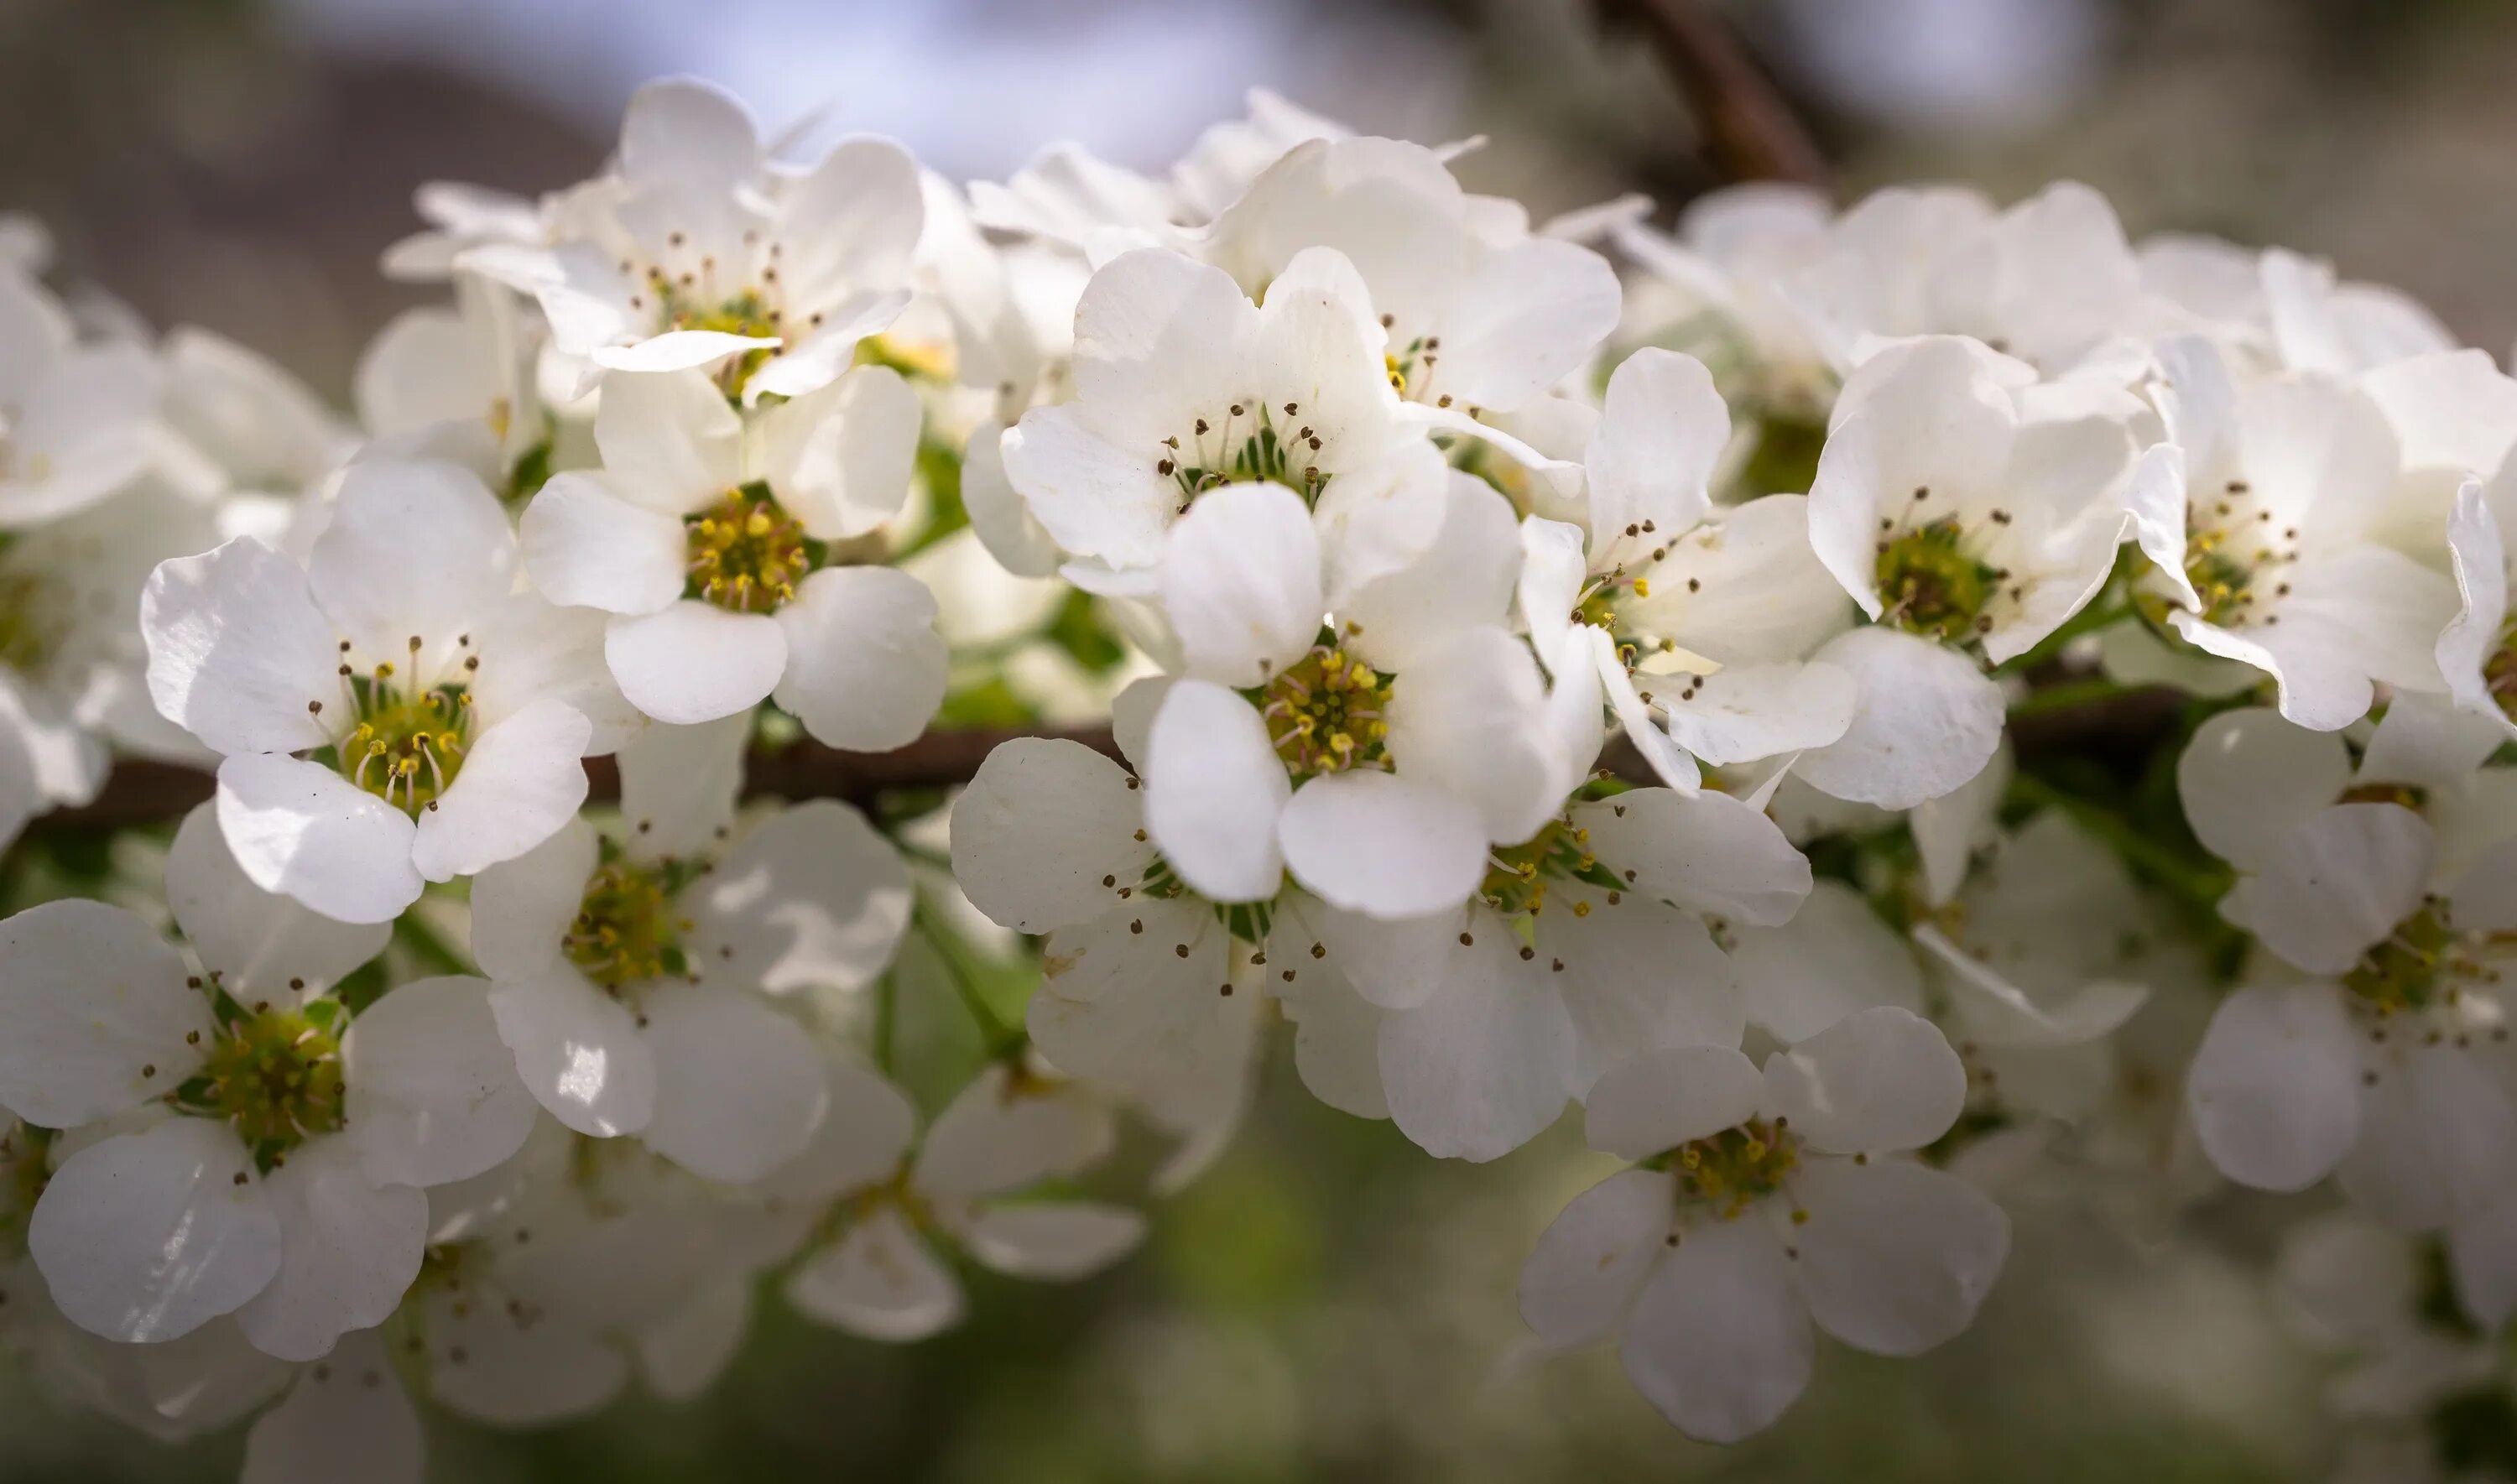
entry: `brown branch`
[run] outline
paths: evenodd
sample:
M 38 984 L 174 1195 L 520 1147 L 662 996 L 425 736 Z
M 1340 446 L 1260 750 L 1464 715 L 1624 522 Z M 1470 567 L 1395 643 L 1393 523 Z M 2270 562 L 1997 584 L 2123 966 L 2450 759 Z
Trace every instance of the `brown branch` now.
M 1108 726 L 1029 731 L 1018 729 L 956 729 L 929 733 L 903 748 L 883 753 L 848 753 L 808 741 L 754 753 L 747 765 L 745 797 L 779 799 L 836 798 L 870 810 L 882 794 L 941 788 L 967 782 L 994 747 L 1020 737 L 1045 737 L 1074 741 L 1117 760 L 1121 755 Z M 2144 692 L 2092 705 L 2016 719 L 2012 728 L 2013 742 L 2022 756 L 2050 756 L 2068 753 L 2138 754 L 2172 729 L 2180 698 L 2167 692 Z M 171 823 L 214 793 L 212 774 L 182 764 L 127 758 L 120 760 L 95 803 L 57 811 L 32 823 L 31 832 L 56 833 L 119 829 Z M 1656 781 L 1638 751 L 1620 735 L 1614 735 L 1602 754 L 1599 766 L 1632 783 L 1649 784 Z M 619 776 L 611 757 L 587 759 L 591 802 L 618 799 Z
M 966 782 L 996 745 L 1020 736 L 1045 736 L 1075 741 L 1112 757 L 1119 755 L 1109 727 L 1043 730 L 971 729 L 931 732 L 906 747 L 883 753 L 848 753 L 807 741 L 753 754 L 747 767 L 745 796 L 791 799 L 833 797 L 867 808 L 883 793 L 938 788 Z M 55 812 L 34 823 L 35 831 L 62 832 L 125 828 L 171 822 L 213 795 L 215 782 L 209 772 L 180 764 L 129 758 L 120 760 L 95 803 Z M 611 757 L 587 759 L 591 800 L 617 799 L 619 775 Z
M 1645 32 L 1684 95 L 1702 138 L 1704 152 L 1717 174 L 1728 181 L 1783 181 L 1826 188 L 1831 174 L 1813 139 L 1766 72 L 1751 59 L 1730 26 L 1699 0 L 1595 0 L 1602 21 L 1627 23 Z

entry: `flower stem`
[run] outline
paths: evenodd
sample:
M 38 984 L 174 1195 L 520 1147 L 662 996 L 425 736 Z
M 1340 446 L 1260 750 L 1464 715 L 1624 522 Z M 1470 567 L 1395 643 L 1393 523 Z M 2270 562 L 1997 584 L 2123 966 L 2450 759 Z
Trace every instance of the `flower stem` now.
M 960 958 L 959 938 L 939 921 L 927 901 L 921 896 L 914 909 L 913 921 L 933 949 L 963 1006 L 976 1025 L 992 1058 L 1004 1055 L 1027 1040 L 1027 1031 L 1007 1024 L 980 990 L 967 964 Z
M 2022 772 L 2012 780 L 2012 794 L 2022 801 L 2058 809 L 2167 889 L 2205 909 L 2215 905 L 2232 884 L 2224 867 L 2198 865 L 2148 836 L 2133 824 L 2101 803 L 2062 789 L 2033 775 Z

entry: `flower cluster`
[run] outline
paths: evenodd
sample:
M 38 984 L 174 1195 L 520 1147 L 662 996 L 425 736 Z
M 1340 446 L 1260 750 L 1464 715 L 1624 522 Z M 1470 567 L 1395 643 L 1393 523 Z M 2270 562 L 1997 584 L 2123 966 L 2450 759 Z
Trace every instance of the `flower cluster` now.
M 1603 1177 L 1531 1238 L 1517 1303 L 1544 1352 L 1612 1340 L 1640 1396 L 1691 1437 L 1731 1442 L 1773 1424 L 1809 1384 L 1818 1331 L 1860 1351 L 1911 1357 L 1966 1332 L 2011 1253 L 2010 1204 L 2054 1192 L 2111 1219 L 2169 1220 L 2203 1200 L 2330 1184 L 2356 1213 L 2302 1259 L 2353 1345 L 2416 1349 L 2397 1270 L 2425 1243 L 2460 1327 L 2453 1378 L 2388 1415 L 2388 1446 L 2447 1447 L 2428 1403 L 2506 1379 L 2484 1344 L 2517 1305 L 2517 1072 L 2499 979 L 2517 933 L 2517 646 L 2502 524 L 2517 513 L 2517 383 L 2405 298 L 2292 256 L 2184 236 L 2130 243 L 2101 196 L 2066 184 L 2006 209 L 1960 190 L 1884 191 L 1849 208 L 1770 186 L 1717 191 L 1664 233 L 1628 202 L 1547 223 L 1461 185 L 1450 148 L 1358 136 L 1265 96 L 1158 177 L 1056 148 L 1007 182 L 954 185 L 878 139 L 797 155 L 713 87 L 665 81 L 637 94 L 604 173 L 535 201 L 438 185 L 385 269 L 444 292 L 377 336 L 347 419 L 237 346 L 74 314 L 43 284 L 40 234 L 0 237 L 0 832 L 19 841 L 0 956 L 0 1339 L 70 1400 L 173 1438 L 246 1419 L 251 1484 L 326 1480 L 350 1438 L 378 1480 L 420 1476 L 419 1401 L 506 1427 L 704 1389 L 740 1347 L 759 1293 L 862 1336 L 915 1341 L 961 1317 L 960 1264 L 1068 1281 L 1116 1263 L 1232 1138 L 1277 1041 L 1311 1095 L 1441 1158 L 1495 1161 L 1577 1115 Z M 170 836 L 95 805 L 118 755 L 214 773 Z M 1173 1143 L 1138 1192 L 1109 1161 L 1127 1120 Z M 983 728 L 1015 734 L 955 773 L 903 761 Z

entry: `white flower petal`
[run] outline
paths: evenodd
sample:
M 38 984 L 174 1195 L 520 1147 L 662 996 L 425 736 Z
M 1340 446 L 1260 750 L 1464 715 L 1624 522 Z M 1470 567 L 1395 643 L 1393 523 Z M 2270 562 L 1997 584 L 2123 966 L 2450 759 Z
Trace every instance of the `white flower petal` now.
M 516 1059 L 500 1039 L 484 979 L 442 977 L 415 981 L 392 990 L 357 1017 L 342 1040 L 348 1125 L 371 1177 L 382 1183 L 431 1186 L 468 1178 L 498 1165 L 522 1148 L 533 1125 L 536 1104 L 517 1075 Z
M 386 923 L 351 924 L 333 920 L 255 885 L 238 867 L 220 830 L 213 807 L 204 803 L 187 815 L 166 856 L 166 884 L 168 908 L 204 967 L 219 973 L 222 987 L 245 1004 L 266 998 L 277 1003 L 283 993 L 318 995 L 382 952 L 391 933 Z
M 2232 1179 L 2263 1189 L 2298 1191 L 2313 1183 L 2338 1165 L 2359 1137 L 2361 1118 L 2357 1043 L 2334 985 L 2311 984 L 2239 989 L 2221 1002 L 2197 1052 L 2188 1078 L 2187 1100 L 2199 1142 L 2215 1166 Z
M 974 906 L 996 922 L 1022 932 L 1039 933 L 1083 922 L 1119 905 L 1118 887 L 1135 888 L 1154 853 L 1150 844 L 1134 838 L 1145 817 L 1138 787 L 1120 766 L 1080 743 L 1062 740 L 1017 739 L 995 748 L 952 808 L 952 848 L 955 878 Z
M 647 1038 L 656 1065 L 655 1107 L 642 1136 L 650 1148 L 704 1178 L 736 1183 L 758 1179 L 803 1151 L 829 1109 L 829 1087 L 805 1027 L 749 995 L 705 986 L 665 984 L 651 992 L 645 1005 Z
M 342 705 L 336 631 L 316 606 L 303 570 L 254 537 L 240 536 L 205 554 L 163 562 L 152 572 L 141 600 L 141 631 L 149 651 L 149 691 L 160 713 L 222 752 L 289 751 L 320 746 L 330 740 L 319 707 Z
M 1379 1069 L 1380 1007 L 1360 996 L 1341 975 L 1315 964 L 1293 980 L 1270 986 L 1287 1020 L 1295 1025 L 1294 1048 L 1297 1071 L 1305 1088 L 1322 1103 L 1358 1118 L 1387 1120 L 1389 1111 Z
M 1318 635 L 1324 613 L 1320 545 L 1308 511 L 1294 491 L 1273 484 L 1234 484 L 1199 498 L 1169 530 L 1160 571 L 1162 599 L 1191 673 L 1236 689 L 1258 686 L 1304 655 Z
M 1790 1121 L 1792 1130 L 1818 1151 L 1873 1153 L 1920 1148 L 1938 1138 L 1956 1121 L 1966 1097 L 1966 1070 L 1938 1028 L 1901 1007 L 1881 1006 L 1853 1013 L 1789 1049 L 1770 1055 L 1764 1067 L 1765 1112 Z
M 1468 629 L 1425 655 L 1393 682 L 1387 711 L 1387 750 L 1405 779 L 1436 787 L 1475 805 L 1484 837 L 1498 842 L 1522 842 L 1558 811 L 1597 750 L 1577 756 L 1571 744 L 1557 745 L 1550 695 L 1526 644 L 1492 624 Z M 1559 655 L 1557 696 L 1569 701 L 1592 673 L 1587 662 L 1566 671 L 1567 657 Z M 1595 684 L 1582 709 L 1595 737 L 1599 729 L 1600 704 Z
M 1292 793 L 1291 784 L 1260 713 L 1237 694 L 1210 682 L 1182 679 L 1166 693 L 1149 736 L 1145 779 L 1145 827 L 1169 865 L 1197 892 L 1215 902 L 1256 901 L 1272 897 L 1280 887 L 1285 860 L 1279 844 L 1278 824 Z
M 647 724 L 619 749 L 618 761 L 628 854 L 643 861 L 712 854 L 731 831 L 742 787 L 753 718 L 748 712 L 739 712 L 715 721 L 688 726 Z
M 2264 869 L 2281 860 L 2292 829 L 2338 799 L 2351 779 L 2351 758 L 2340 737 L 2300 728 L 2267 707 L 2243 707 L 2214 714 L 2197 727 L 2177 763 L 2178 791 L 2186 816 L 2201 844 L 2225 861 L 2249 870 Z
M 894 1208 L 886 1206 L 855 1225 L 837 1245 L 807 1259 L 788 1281 L 785 1291 L 789 1301 L 807 1316 L 873 1339 L 901 1343 L 924 1338 L 958 1324 L 965 1309 L 960 1286 Z
M 425 883 L 411 860 L 415 827 L 407 815 L 324 766 L 274 753 L 231 756 L 220 768 L 216 808 L 221 830 L 240 869 L 261 889 L 285 894 L 322 914 L 348 923 L 389 922 L 418 898 Z
M 787 629 L 768 615 L 733 613 L 702 602 L 685 599 L 651 615 L 615 620 L 606 633 L 605 654 L 616 681 L 631 703 L 656 720 L 690 726 L 746 711 L 770 696 L 789 666 Z
M 1137 1211 L 1114 1206 L 1083 1202 L 998 1205 L 984 1209 L 962 1236 L 972 1257 L 996 1271 L 1014 1277 L 1063 1281 L 1084 1278 L 1124 1258 L 1141 1243 L 1146 1232 L 1146 1221 Z
M 756 436 L 764 443 L 768 476 L 779 501 L 794 514 L 810 536 L 830 542 L 872 532 L 899 514 L 914 475 L 922 412 L 917 397 L 899 373 L 885 366 L 859 366 L 822 391 L 785 403 L 760 416 Z M 756 374 L 746 393 L 751 396 L 761 380 Z
M 489 998 L 500 1038 L 512 1051 L 517 1074 L 535 1101 L 571 1129 L 596 1138 L 640 1132 L 650 1122 L 657 1095 L 657 1063 L 633 1013 L 617 998 L 602 993 L 571 967 L 555 964 L 530 980 L 497 982 Z
M 460 662 L 458 640 L 511 592 L 518 560 L 515 538 L 505 513 L 477 476 L 453 463 L 362 459 L 349 465 L 308 564 L 308 582 L 326 617 L 368 663 L 388 661 L 425 675 L 442 675 Z
M 343 1335 L 380 1325 L 394 1313 L 420 1268 L 428 1232 L 428 1199 L 414 1187 L 372 1183 L 344 1140 L 326 1137 L 299 1149 L 263 1180 L 262 1191 L 279 1224 L 283 1259 L 272 1283 L 236 1311 L 236 1324 L 257 1347 L 283 1360 L 310 1361 L 323 1358 Z
M 775 345 L 777 341 L 704 332 L 676 332 L 646 341 L 636 357 L 613 356 L 611 363 L 623 370 L 664 372 L 605 377 L 593 433 L 606 468 L 620 493 L 659 512 L 678 517 L 699 512 L 742 483 L 742 420 L 712 380 L 694 368 L 740 350 Z M 678 365 L 621 365 L 623 360 L 677 361 Z
M 1276 829 L 1286 869 L 1308 890 L 1334 906 L 1383 918 L 1422 917 L 1466 902 L 1486 872 L 1487 840 L 1476 812 L 1466 800 L 1396 774 L 1357 770 L 1312 778 L 1285 805 Z
M 2374 1081 L 2362 1078 L 2359 1137 L 2336 1170 L 2337 1181 L 2356 1207 L 2398 1231 L 2418 1232 L 2442 1229 L 2466 1212 L 2479 1210 L 2517 1188 L 2517 1115 L 2504 1088 L 2472 1051 L 2450 1044 L 2399 1047 L 2396 1055 L 2373 1057 Z
M 2421 905 L 2436 857 L 2436 835 L 2415 813 L 2395 804 L 2341 804 L 2315 813 L 2284 836 L 2280 856 L 2258 874 L 2242 877 L 2231 896 L 2229 911 L 2283 960 L 2311 973 L 2339 974 L 2351 968 L 2367 950 L 2390 936 Z
M 1702 1441 L 1735 1442 L 1767 1427 L 1788 1409 L 1807 1385 L 1815 1348 L 1811 1320 L 1776 1240 L 1760 1222 L 1741 1220 L 1691 1227 L 1648 1278 L 1628 1320 L 1620 1351 L 1625 1370 L 1638 1390 L 1680 1430 Z
M 1893 1005 L 1920 1013 L 1924 1005 L 1922 975 L 1914 957 L 1861 894 L 1839 881 L 1820 880 L 1791 921 L 1776 927 L 1733 930 L 1732 964 L 1749 993 L 1749 1017 L 1786 1044 L 1807 1039 L 1852 1012 L 1879 1005 Z
M 1591 565 L 1601 572 L 1621 563 L 1640 567 L 1646 555 L 1693 528 L 1709 507 L 1708 483 L 1731 433 L 1728 411 L 1704 365 L 1691 356 L 1647 346 L 1620 364 L 1606 387 L 1601 421 L 1585 456 Z
M 1637 891 L 1705 913 L 1758 926 L 1787 921 L 1812 889 L 1808 862 L 1765 814 L 1741 799 L 1709 791 L 1690 797 L 1666 789 L 1642 788 L 1573 809 L 1574 826 L 1588 831 L 1590 853 Z
M 563 941 L 582 904 L 584 892 L 599 867 L 600 840 L 592 825 L 580 819 L 569 822 L 533 850 L 482 871 L 473 884 L 470 946 L 474 959 L 493 981 L 510 982 L 532 978 L 559 964 L 565 955 Z
M 85 1330 L 118 1341 L 139 1342 L 172 1340 L 243 1304 L 270 1283 L 281 1264 L 281 1233 L 243 1146 L 222 1122 L 174 1116 L 140 1133 L 109 1137 L 71 1156 L 53 1173 L 27 1229 L 27 1246 L 62 1314 Z
M 216 1032 L 206 999 L 186 986 L 188 970 L 181 956 L 138 916 L 101 903 L 71 899 L 38 905 L 0 923 L 0 1107 L 43 1127 L 73 1128 L 128 1110 L 173 1090 L 201 1061 L 196 1042 Z
M 1488 1161 L 1517 1148 L 1554 1123 L 1573 1094 L 1573 1029 L 1562 1002 L 1522 966 L 1509 936 L 1491 934 L 1475 943 L 1476 953 L 1459 954 L 1451 984 L 1416 1009 L 1386 1012 L 1383 1020 L 1379 1054 L 1381 1077 L 1392 1119 L 1410 1139 L 1434 1157 Z
M 355 1458 L 363 1484 L 423 1484 L 424 1442 L 419 1416 L 396 1375 L 380 1335 L 363 1333 L 344 1336 L 326 1365 L 303 1369 L 285 1400 L 257 1419 L 246 1438 L 239 1484 L 328 1484 L 337 1479 L 346 1460 Z
M 589 789 L 581 759 L 592 733 L 587 718 L 557 700 L 535 700 L 476 736 L 451 785 L 420 812 L 411 851 L 412 863 L 426 878 L 441 881 L 471 874 L 526 853 L 575 818 Z
M 1638 1162 L 1746 1123 L 1758 1113 L 1765 1084 L 1754 1063 L 1731 1047 L 1706 1045 L 1684 1045 L 1645 1051 L 1613 1064 L 1593 1086 L 1586 1101 L 1585 1135 L 1593 1148 Z
M 825 798 L 792 805 L 749 830 L 682 899 L 695 923 L 687 944 L 693 971 L 713 982 L 785 994 L 815 987 L 856 990 L 870 984 L 888 966 L 908 926 L 912 904 L 911 876 L 897 850 L 851 806 Z
M 2009 1220 L 2000 1208 L 1970 1185 L 1944 1172 L 1907 1162 L 1820 1159 L 1804 1166 L 1792 1183 L 1793 1198 L 1808 1214 L 1787 1239 L 1797 1252 L 1795 1275 L 1816 1324 L 1840 1340 L 1873 1354 L 1917 1356 L 1964 1332 L 2001 1270 L 2009 1251 Z
M 1821 663 L 1728 666 L 1715 675 L 1694 677 L 1682 687 L 1669 677 L 1652 676 L 1654 701 L 1665 711 L 1669 736 L 1687 752 L 1711 765 L 1728 765 L 1827 746 L 1844 737 L 1858 707 L 1859 692 L 1851 675 L 1834 665 Z
M 649 508 L 618 495 L 598 474 L 565 471 L 552 477 L 528 504 L 519 526 L 524 565 L 534 589 L 554 604 L 631 615 L 655 613 L 682 597 L 687 580 L 690 538 L 680 514 Z
M 1004 1063 L 990 1063 L 936 1118 L 918 1154 L 913 1180 L 919 1191 L 954 1198 L 973 1198 L 1015 1192 L 1046 1179 L 1074 1175 L 1108 1155 L 1117 1133 L 1108 1104 L 1079 1084 L 1057 1083 L 1044 1087 L 1015 1081 Z
M 1574 1198 L 1541 1236 L 1518 1276 L 1517 1302 L 1521 1316 L 1541 1341 L 1553 1346 L 1570 1347 L 1604 1337 L 1616 1328 L 1664 1247 L 1675 1221 L 1676 1194 L 1671 1177 L 1663 1171 L 1631 1168 L 1610 1176 Z
M 1729 958 L 1716 946 L 1700 917 L 1646 899 L 1610 895 L 1589 883 L 1564 883 L 1536 920 L 1532 964 L 1543 963 L 1559 988 L 1576 1032 L 1575 1085 L 1584 1090 L 1618 1058 L 1664 1046 L 1695 1044 L 1736 1045 L 1745 1027 L 1745 993 Z M 1576 904 L 1589 908 L 1587 915 L 1574 915 Z
M 935 629 L 936 600 L 923 583 L 907 573 L 878 566 L 827 569 L 808 577 L 775 617 L 787 636 L 785 672 L 773 692 L 779 704 L 798 717 L 812 736 L 828 745 L 861 751 L 886 751 L 915 742 L 938 709 L 948 684 L 948 648 Z
M 2002 691 L 1969 657 L 1925 639 L 1875 625 L 1852 630 L 1823 646 L 1813 658 L 1852 673 L 1860 697 L 1845 735 L 1833 744 L 1802 753 L 1794 775 L 1835 797 L 1901 810 L 1951 792 L 1975 777 L 1991 760 L 2003 734 L 2006 712 Z

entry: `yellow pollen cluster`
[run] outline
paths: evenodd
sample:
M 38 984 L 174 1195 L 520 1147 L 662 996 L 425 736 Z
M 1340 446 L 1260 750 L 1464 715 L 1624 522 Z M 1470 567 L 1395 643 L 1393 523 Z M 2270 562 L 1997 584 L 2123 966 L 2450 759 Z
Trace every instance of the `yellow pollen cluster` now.
M 336 746 L 340 771 L 360 787 L 415 815 L 433 808 L 458 775 L 471 725 L 468 694 L 456 685 L 442 685 L 427 689 L 404 682 L 396 666 L 387 660 L 362 680 L 345 663 L 340 670 L 355 725 Z M 410 643 L 415 655 L 421 644 L 415 637 Z
M 2504 714 L 2517 718 L 2517 617 L 2502 624 L 2496 648 L 2485 660 L 2483 678 L 2491 696 Z
M 2465 953 L 2465 943 L 2441 916 L 2436 903 L 2429 903 L 2397 926 L 2389 937 L 2370 948 L 2343 977 L 2344 985 L 2380 1017 L 2446 1003 L 2453 1004 L 2463 982 L 2496 982 L 2498 972 Z
M 663 976 L 680 958 L 680 936 L 693 925 L 675 912 L 670 882 L 662 869 L 622 861 L 606 866 L 588 882 L 577 912 L 562 941 L 567 956 L 593 982 L 609 989 Z
M 1588 849 L 1589 832 L 1560 819 L 1550 822 L 1528 840 L 1516 846 L 1496 848 L 1489 855 L 1490 868 L 1478 890 L 1481 901 L 1509 918 L 1543 911 L 1553 879 L 1581 875 L 1595 869 L 1598 862 Z M 1576 915 L 1589 915 L 1589 903 L 1575 903 Z
M 53 602 L 52 586 L 39 573 L 24 572 L 0 572 L 0 663 L 22 674 L 39 670 L 60 647 L 66 624 Z
M 687 519 L 688 594 L 733 612 L 770 612 L 795 597 L 795 585 L 810 570 L 811 560 L 802 529 L 767 492 L 749 493 L 738 488 L 704 511 Z
M 233 1024 L 206 1059 L 207 1104 L 228 1121 L 249 1148 L 283 1153 L 310 1138 L 341 1128 L 345 1114 L 345 1088 L 337 1039 L 299 1010 L 265 1010 Z
M 1389 698 L 1388 679 L 1339 649 L 1320 645 L 1279 674 L 1264 690 L 1259 705 L 1278 752 L 1296 778 L 1303 778 L 1380 763 L 1388 728 L 1384 716 Z
M 1176 485 L 1179 496 L 1174 513 L 1185 514 L 1197 497 L 1210 489 L 1236 483 L 1270 482 L 1292 488 L 1308 500 L 1316 500 L 1329 479 L 1317 462 L 1326 445 L 1313 426 L 1301 420 L 1301 403 L 1292 401 L 1272 405 L 1255 397 L 1231 403 L 1217 417 L 1195 417 L 1187 441 L 1176 435 L 1165 438 L 1156 450 L 1154 472 Z
M 1877 542 L 1876 580 L 1883 608 L 1881 621 L 1947 643 L 1961 644 L 1991 628 L 1993 620 L 1985 611 L 2009 573 L 1980 560 L 1964 548 L 1955 519 L 1942 519 Z
M 1759 1120 L 1683 1145 L 1673 1153 L 1671 1162 L 1683 1195 L 1709 1205 L 1720 1219 L 1733 1219 L 1757 1200 L 1777 1193 L 1798 1163 L 1798 1139 L 1788 1131 L 1784 1119 Z

